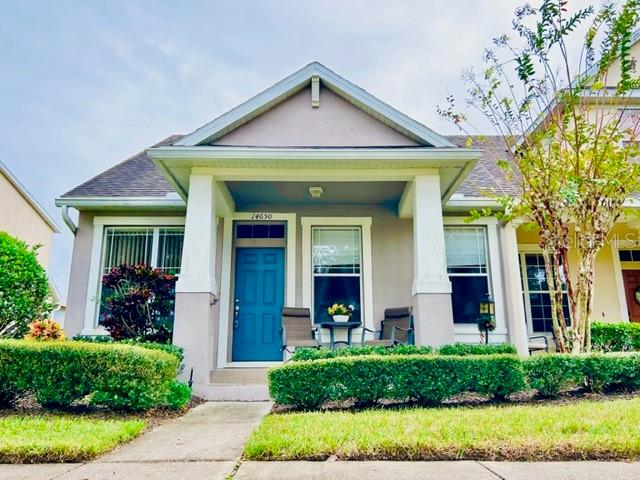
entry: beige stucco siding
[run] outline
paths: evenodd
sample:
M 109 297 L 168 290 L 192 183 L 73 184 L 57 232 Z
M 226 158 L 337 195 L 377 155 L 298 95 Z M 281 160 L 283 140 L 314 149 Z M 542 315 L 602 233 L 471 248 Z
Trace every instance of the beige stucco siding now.
M 69 286 L 67 297 L 67 305 L 65 317 L 65 329 L 69 336 L 79 334 L 83 327 L 87 296 L 93 236 L 93 214 L 89 212 L 79 212 L 78 228 L 75 236 L 72 253 Z
M 0 171 L 0 196 L 1 200 L 0 215 L 0 231 L 5 231 L 30 245 L 41 244 L 42 246 L 38 251 L 38 261 L 46 268 L 48 264 L 53 230 L 13 184 Z
M 626 310 L 626 303 L 621 304 L 618 286 L 619 279 L 615 278 L 620 274 L 616 271 L 611 243 L 616 239 L 623 240 L 638 240 L 638 230 L 629 228 L 628 224 L 618 223 L 612 231 L 607 244 L 597 255 L 595 269 L 595 290 L 593 319 L 608 322 L 617 322 L 621 320 L 621 312 Z M 537 231 L 518 229 L 518 245 L 537 245 L 538 241 Z M 570 249 L 570 266 L 575 272 L 576 264 L 575 250 Z
M 215 145 L 253 146 L 416 146 L 416 142 L 364 112 L 326 88 L 321 88 L 319 108 L 311 108 L 311 96 L 310 87 L 302 90 L 287 100 L 244 125 L 230 132 L 214 142 Z

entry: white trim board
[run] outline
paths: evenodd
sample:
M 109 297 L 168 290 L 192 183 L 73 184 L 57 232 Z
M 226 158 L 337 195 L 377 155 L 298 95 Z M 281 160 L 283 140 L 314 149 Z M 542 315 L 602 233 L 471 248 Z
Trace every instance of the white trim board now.
M 93 236 L 90 257 L 90 264 L 87 288 L 87 296 L 85 306 L 85 311 L 83 324 L 82 335 L 104 335 L 108 333 L 101 327 L 97 326 L 97 311 L 98 291 L 100 280 L 100 265 L 102 258 L 104 231 L 105 226 L 180 226 L 185 225 L 185 217 L 164 217 L 160 216 L 148 217 L 140 217 L 132 216 L 128 217 L 116 216 L 96 216 L 93 220 Z
M 232 347 L 229 328 L 230 316 L 231 295 L 233 288 L 231 281 L 231 277 L 233 257 L 233 224 L 235 220 L 248 220 L 260 223 L 260 219 L 252 219 L 253 213 L 249 212 L 236 212 L 232 215 L 224 217 L 220 288 L 219 328 L 217 362 L 217 368 L 225 368 L 232 365 L 228 358 Z M 285 257 L 285 304 L 294 306 L 296 302 L 296 232 L 297 226 L 295 213 L 273 213 L 268 221 L 285 221 L 287 235 Z M 234 362 L 232 366 L 236 367 L 242 363 L 252 363 L 250 362 Z
M 315 226 L 355 226 L 361 228 L 362 236 L 362 262 L 361 266 L 363 287 L 363 323 L 366 328 L 374 329 L 373 302 L 371 231 L 372 217 L 301 217 L 302 233 L 302 297 L 303 307 L 310 308 L 313 317 L 312 278 L 311 228 Z

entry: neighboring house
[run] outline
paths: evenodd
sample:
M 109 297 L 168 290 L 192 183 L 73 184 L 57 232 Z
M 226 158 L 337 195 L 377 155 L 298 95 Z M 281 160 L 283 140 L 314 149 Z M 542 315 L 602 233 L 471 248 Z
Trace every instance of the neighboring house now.
M 41 248 L 38 251 L 38 260 L 43 267 L 47 268 L 50 254 L 52 237 L 54 233 L 59 233 L 57 225 L 44 209 L 10 171 L 4 163 L 0 162 L 0 196 L 2 200 L 2 207 L 0 211 L 0 231 L 5 231 L 31 245 L 41 244 Z
M 185 348 L 186 375 L 192 370 L 196 392 L 209 398 L 248 398 L 261 396 L 246 385 L 229 387 L 228 383 L 253 383 L 248 379 L 225 377 L 231 367 L 264 366 L 281 360 L 279 315 L 282 305 L 311 307 L 315 322 L 326 319 L 326 307 L 336 301 L 355 305 L 354 316 L 370 328 L 377 327 L 386 307 L 413 305 L 416 344 L 478 342 L 477 315 L 478 303 L 488 292 L 496 302 L 497 329 L 489 336 L 492 342 L 512 342 L 526 355 L 528 334 L 550 332 L 550 309 L 536 233 L 488 219 L 465 223 L 470 209 L 492 203 L 480 192 L 487 188 L 509 190 L 494 162 L 507 156 L 502 140 L 492 136 L 476 148 L 464 148 L 465 138 L 442 136 L 386 104 L 317 62 L 311 64 L 188 135 L 175 135 L 121 163 L 63 195 L 56 203 L 64 209 L 76 208 L 79 213 L 68 294 L 66 327 L 70 335 L 104 333 L 98 323 L 101 275 L 116 264 L 146 262 L 179 275 L 177 284 L 174 341 Z M 618 242 L 598 256 L 598 286 L 595 311 L 607 321 L 627 320 L 624 292 L 632 280 L 625 266 L 640 268 L 640 252 Z M 637 233 L 635 226 L 622 223 L 615 228 L 618 234 Z

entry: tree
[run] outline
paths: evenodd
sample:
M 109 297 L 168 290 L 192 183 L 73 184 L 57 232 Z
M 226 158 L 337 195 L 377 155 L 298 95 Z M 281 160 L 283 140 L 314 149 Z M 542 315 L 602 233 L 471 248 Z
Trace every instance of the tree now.
M 0 337 L 22 338 L 28 330 L 29 322 L 47 317 L 55 306 L 50 300 L 48 279 L 44 268 L 38 263 L 37 256 L 38 245 L 30 247 L 24 242 L 0 230 Z
M 131 339 L 167 343 L 171 342 L 173 327 L 174 295 L 176 278 L 172 275 L 166 274 L 161 270 L 142 264 L 137 266 L 123 265 L 112 268 L 102 279 L 103 288 L 101 321 L 104 326 L 114 340 Z
M 553 329 L 559 351 L 576 353 L 590 350 L 590 324 L 593 307 L 596 254 L 605 244 L 613 226 L 624 212 L 624 203 L 631 193 L 640 190 L 640 165 L 633 160 L 639 155 L 638 138 L 640 117 L 628 107 L 634 90 L 640 86 L 631 54 L 632 34 L 639 20 L 640 0 L 626 0 L 619 9 L 613 2 L 606 3 L 597 11 L 592 6 L 569 13 L 567 0 L 544 0 L 537 9 L 527 4 L 517 9 L 512 22 L 515 38 L 502 34 L 483 55 L 484 69 L 481 75 L 470 69 L 463 75 L 469 96 L 469 104 L 481 112 L 503 138 L 511 155 L 498 161 L 506 179 L 516 184 L 520 192 L 516 197 L 496 191 L 485 192 L 497 201 L 500 212 L 485 210 L 472 212 L 472 216 L 496 215 L 505 222 L 518 218 L 538 228 L 551 300 Z M 447 108 L 439 108 L 439 113 L 467 132 L 470 123 L 466 115 L 455 110 L 455 98 L 449 96 Z M 580 55 L 572 55 L 568 44 L 586 27 Z M 569 318 L 565 317 L 563 306 L 564 287 L 568 296 Z M 613 63 L 620 65 L 618 79 L 608 74 Z M 573 265 L 568 259 L 571 246 L 577 260 Z

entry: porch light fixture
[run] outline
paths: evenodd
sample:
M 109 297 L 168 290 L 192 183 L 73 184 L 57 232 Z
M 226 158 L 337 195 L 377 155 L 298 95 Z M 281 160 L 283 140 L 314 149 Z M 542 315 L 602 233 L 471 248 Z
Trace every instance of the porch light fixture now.
M 489 293 L 487 293 L 484 299 L 480 300 L 479 307 L 478 328 L 484 335 L 485 344 L 488 344 L 489 339 L 488 338 L 489 331 L 493 331 L 496 327 L 495 314 L 495 303 L 492 299 Z
M 320 186 L 310 186 L 308 190 L 312 198 L 320 198 L 323 194 L 324 192 L 322 187 Z

